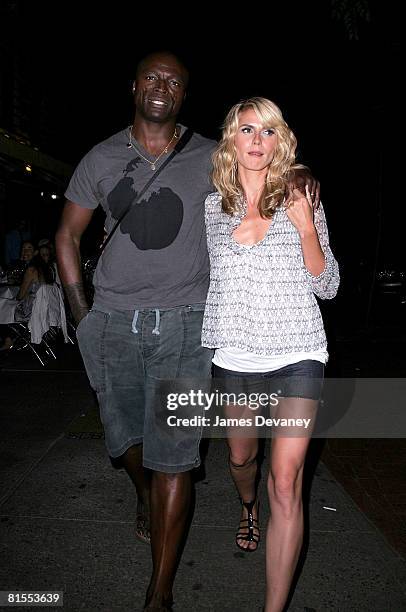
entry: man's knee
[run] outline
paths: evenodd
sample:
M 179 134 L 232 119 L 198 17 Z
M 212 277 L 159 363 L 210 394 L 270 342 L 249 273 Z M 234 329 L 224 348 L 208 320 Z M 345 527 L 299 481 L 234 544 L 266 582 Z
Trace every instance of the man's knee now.
M 154 471 L 152 471 L 152 481 L 151 485 L 153 493 L 153 498 L 155 494 L 162 499 L 164 498 L 168 501 L 171 499 L 190 499 L 192 487 L 191 482 L 191 471 L 176 473 L 169 473 Z
M 142 443 L 130 446 L 123 454 L 118 457 L 110 457 L 111 465 L 116 469 L 120 469 L 125 468 L 129 461 L 133 465 L 137 465 L 140 467 L 142 466 L 143 454 L 143 447 Z
M 171 484 L 175 485 L 182 482 L 189 481 L 191 477 L 191 471 L 182 472 L 174 473 L 169 473 L 157 471 L 152 471 L 152 476 L 155 481 L 159 483 L 171 485 Z

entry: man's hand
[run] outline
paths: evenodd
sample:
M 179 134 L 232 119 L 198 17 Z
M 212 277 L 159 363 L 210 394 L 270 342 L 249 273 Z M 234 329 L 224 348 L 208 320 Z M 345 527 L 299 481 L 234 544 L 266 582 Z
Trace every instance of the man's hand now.
M 58 264 L 58 269 L 63 286 L 76 324 L 88 313 L 89 309 L 87 302 L 83 284 L 81 265 L 80 246 L 81 237 L 84 231 L 87 227 L 90 221 L 94 211 L 90 209 L 83 208 L 73 202 L 67 201 L 64 208 L 61 221 L 56 236 L 56 245 Z
M 289 191 L 288 197 L 291 202 L 293 199 L 293 189 L 298 189 L 305 197 L 306 193 L 305 187 L 308 187 L 312 203 L 314 209 L 318 208 L 320 201 L 320 183 L 315 179 L 306 167 L 294 169 L 290 172 L 288 181 Z

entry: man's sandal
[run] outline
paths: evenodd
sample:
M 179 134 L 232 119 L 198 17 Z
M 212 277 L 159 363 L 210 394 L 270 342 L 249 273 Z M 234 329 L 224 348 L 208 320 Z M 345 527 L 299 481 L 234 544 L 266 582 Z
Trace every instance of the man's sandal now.
M 242 506 L 245 507 L 248 513 L 248 518 L 240 520 L 239 529 L 236 535 L 236 545 L 245 552 L 253 552 L 257 550 L 260 539 L 260 534 L 258 520 L 253 517 L 253 509 L 257 500 L 255 499 L 250 502 L 242 502 Z M 248 547 L 241 546 L 240 541 L 248 542 L 249 543 L 253 542 L 255 545 L 254 547 L 246 546 Z
M 136 529 L 135 534 L 138 539 L 146 544 L 150 544 L 150 527 L 149 514 L 144 512 L 137 512 L 136 519 Z

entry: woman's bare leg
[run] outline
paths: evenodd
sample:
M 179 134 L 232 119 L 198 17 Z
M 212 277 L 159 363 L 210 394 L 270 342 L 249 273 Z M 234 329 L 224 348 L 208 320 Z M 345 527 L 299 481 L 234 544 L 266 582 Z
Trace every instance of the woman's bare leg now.
M 230 434 L 227 440 L 229 448 L 229 463 L 231 475 L 235 484 L 240 497 L 243 502 L 252 502 L 256 497 L 256 480 L 258 467 L 257 464 L 258 442 L 257 438 L 248 438 L 234 437 Z M 243 535 L 248 534 L 247 522 L 248 512 L 246 508 L 242 506 L 241 520 L 245 520 L 240 529 L 240 531 Z M 255 550 L 258 544 L 254 541 L 250 542 L 242 538 L 238 538 L 238 543 L 241 548 Z M 252 512 L 254 519 L 258 520 L 258 506 L 256 503 Z M 256 540 L 259 537 L 259 530 L 255 529 Z
M 297 437 L 288 437 L 280 436 L 272 438 L 271 453 L 271 462 L 268 480 L 268 493 L 271 511 L 271 518 L 268 524 L 266 540 L 266 566 L 267 584 L 265 612 L 281 612 L 286 602 L 301 549 L 303 538 L 303 513 L 302 494 L 303 472 L 304 463 L 310 439 L 311 432 L 307 431 L 304 437 L 299 437 L 301 431 L 297 431 Z M 282 411 L 302 417 L 304 413 L 314 416 L 317 409 L 317 402 L 312 400 L 293 398 L 283 399 L 284 405 Z

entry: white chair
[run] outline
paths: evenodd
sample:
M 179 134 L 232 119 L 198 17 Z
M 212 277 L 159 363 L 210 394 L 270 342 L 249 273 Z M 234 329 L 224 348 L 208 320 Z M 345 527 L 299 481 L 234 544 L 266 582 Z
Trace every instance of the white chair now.
M 39 288 L 35 296 L 32 312 L 28 323 L 16 322 L 9 326 L 13 329 L 19 338 L 23 340 L 23 344 L 22 349 L 28 347 L 33 353 L 42 365 L 46 365 L 44 361 L 41 357 L 38 350 L 38 346 L 33 346 L 43 344 L 46 353 L 56 359 L 56 356 L 49 343 L 50 339 L 54 336 L 56 331 L 61 330 L 66 343 L 74 343 L 68 334 L 66 316 L 62 289 L 55 283 L 51 285 L 47 284 L 42 284 Z

